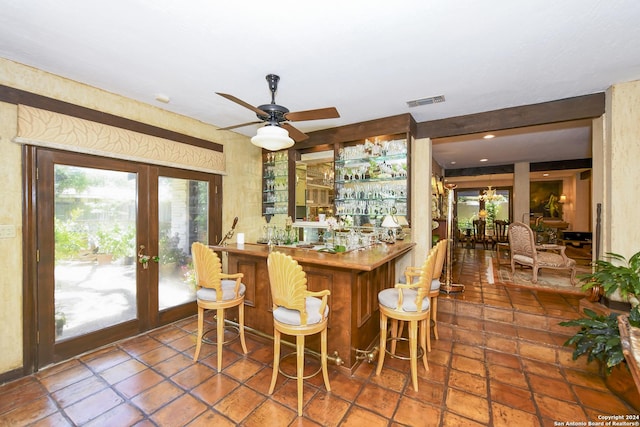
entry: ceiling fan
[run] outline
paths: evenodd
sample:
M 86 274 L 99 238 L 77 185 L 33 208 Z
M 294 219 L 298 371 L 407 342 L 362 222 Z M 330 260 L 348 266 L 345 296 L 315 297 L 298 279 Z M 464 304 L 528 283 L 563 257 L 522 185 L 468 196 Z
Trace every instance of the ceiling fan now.
M 289 121 L 302 121 L 336 118 L 341 117 L 335 107 L 330 107 L 305 111 L 291 112 L 285 107 L 275 103 L 275 95 L 280 77 L 274 74 L 268 74 L 266 77 L 271 94 L 271 103 L 262 105 L 255 107 L 247 103 L 232 95 L 218 92 L 215 93 L 238 104 L 255 112 L 259 120 L 223 128 L 220 130 L 227 130 L 264 122 L 269 126 L 281 127 L 287 130 L 292 139 L 298 142 L 306 139 L 309 137 L 289 123 Z

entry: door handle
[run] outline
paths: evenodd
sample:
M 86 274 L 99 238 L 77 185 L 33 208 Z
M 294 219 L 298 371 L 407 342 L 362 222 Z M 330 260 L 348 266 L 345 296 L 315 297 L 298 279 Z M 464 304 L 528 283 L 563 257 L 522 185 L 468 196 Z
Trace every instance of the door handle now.
M 141 265 L 142 263 L 142 265 L 144 269 L 148 269 L 148 265 L 149 261 L 153 261 L 157 263 L 159 262 L 159 258 L 156 254 L 156 256 L 151 256 L 144 253 L 145 248 L 144 244 L 139 246 L 138 256 L 138 260 Z

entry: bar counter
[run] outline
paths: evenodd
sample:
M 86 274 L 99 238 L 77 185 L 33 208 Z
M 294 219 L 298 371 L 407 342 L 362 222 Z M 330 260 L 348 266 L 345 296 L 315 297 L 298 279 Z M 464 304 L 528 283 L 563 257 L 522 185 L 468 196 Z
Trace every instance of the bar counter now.
M 332 292 L 329 298 L 328 351 L 330 356 L 337 354 L 343 362 L 342 368 L 353 372 L 361 359 L 356 359 L 356 350 L 369 350 L 376 344 L 379 331 L 379 314 L 377 296 L 378 292 L 394 284 L 396 275 L 395 264 L 398 258 L 412 250 L 416 243 L 405 241 L 392 244 L 378 244 L 365 249 L 342 253 L 326 253 L 308 249 L 276 246 L 272 250 L 282 252 L 293 257 L 301 265 L 307 276 L 307 288 L 312 291 L 328 289 Z M 245 325 L 272 337 L 273 329 L 272 304 L 266 259 L 270 253 L 268 245 L 247 243 L 243 245 L 210 246 L 216 251 L 226 253 L 228 273 L 244 273 L 243 283 L 247 286 L 245 297 Z M 305 346 L 319 353 L 319 335 L 306 338 Z M 283 340 L 292 342 L 291 337 L 283 336 Z

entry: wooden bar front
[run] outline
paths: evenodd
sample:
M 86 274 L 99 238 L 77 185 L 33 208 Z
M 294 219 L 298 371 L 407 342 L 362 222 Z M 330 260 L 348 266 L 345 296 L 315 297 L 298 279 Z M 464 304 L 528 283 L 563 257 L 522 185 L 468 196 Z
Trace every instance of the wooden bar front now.
M 296 259 L 306 273 L 308 290 L 315 291 L 328 289 L 332 292 L 329 298 L 328 349 L 329 356 L 333 356 L 336 351 L 344 363 L 343 367 L 352 373 L 357 365 L 356 350 L 368 350 L 376 344 L 379 331 L 379 314 L 377 296 L 378 292 L 393 285 L 395 281 L 395 263 L 397 258 L 408 252 L 414 247 L 415 243 L 399 242 L 391 245 L 380 244 L 364 250 L 333 254 L 306 249 L 279 247 L 272 249 L 289 255 Z M 241 245 L 231 244 L 227 246 L 212 246 L 213 250 L 227 253 L 228 273 L 244 273 L 243 283 L 247 286 L 245 297 L 245 325 L 272 337 L 273 331 L 272 302 L 266 260 L 270 250 L 266 245 L 254 244 Z M 319 352 L 319 336 L 307 337 L 306 347 Z M 291 341 L 291 337 L 283 336 L 283 340 Z

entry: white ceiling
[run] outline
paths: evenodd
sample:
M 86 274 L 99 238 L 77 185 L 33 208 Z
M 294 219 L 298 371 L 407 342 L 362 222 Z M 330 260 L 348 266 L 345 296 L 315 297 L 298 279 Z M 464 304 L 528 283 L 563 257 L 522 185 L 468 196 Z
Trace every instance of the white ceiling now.
M 528 162 L 532 163 L 592 158 L 591 129 L 591 120 L 577 121 L 491 132 L 494 138 L 490 139 L 483 139 L 484 134 L 478 134 L 436 139 L 433 142 L 433 156 L 439 164 L 447 169 L 454 169 L 512 164 L 516 162 Z
M 222 127 L 256 120 L 254 113 L 214 93 L 227 92 L 255 106 L 271 102 L 265 76 L 271 72 L 281 76 L 276 102 L 294 111 L 336 106 L 341 118 L 294 123 L 303 133 L 409 112 L 420 122 L 603 92 L 614 83 L 640 79 L 640 3 L 635 0 L 592 0 L 484 1 L 400 0 L 395 2 L 371 0 L 277 1 L 238 0 L 230 2 L 206 0 L 112 0 L 100 2 L 81 0 L 0 0 L 0 56 Z M 551 157 L 584 158 L 586 127 L 536 134 L 536 144 L 546 142 L 545 149 L 537 148 L 530 137 L 520 137 L 512 149 L 496 149 L 497 137 L 488 147 L 479 143 L 437 144 L 434 150 L 436 159 L 447 168 L 477 165 L 475 158 L 484 153 L 492 165 L 519 160 L 544 161 Z M 407 101 L 444 94 L 445 103 L 408 108 Z M 240 134 L 255 135 L 256 125 L 236 129 Z M 167 104 L 156 101 L 158 93 L 171 98 Z

